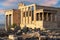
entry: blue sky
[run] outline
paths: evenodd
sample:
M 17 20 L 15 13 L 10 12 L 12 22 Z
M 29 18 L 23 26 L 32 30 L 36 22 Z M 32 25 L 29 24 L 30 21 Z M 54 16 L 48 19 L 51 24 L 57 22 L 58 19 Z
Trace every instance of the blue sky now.
M 14 9 L 18 7 L 18 3 L 22 1 L 23 2 L 24 1 L 27 5 L 30 1 L 30 3 L 35 3 L 40 5 L 49 6 L 60 7 L 60 0 L 0 0 L 0 23 L 4 23 L 5 22 L 5 18 L 4 13 L 5 9 Z

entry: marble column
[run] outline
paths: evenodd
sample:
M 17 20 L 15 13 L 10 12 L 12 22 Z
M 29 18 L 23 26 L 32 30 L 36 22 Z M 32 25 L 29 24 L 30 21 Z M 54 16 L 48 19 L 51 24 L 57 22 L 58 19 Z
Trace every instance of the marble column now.
M 48 12 L 46 16 L 46 21 L 48 21 Z
M 57 17 L 55 14 L 55 22 L 57 18 Z
M 8 26 L 8 15 L 6 15 L 6 26 Z
M 25 25 L 26 23 L 26 7 L 25 9 Z
M 52 12 L 51 14 L 51 22 L 52 20 Z
M 31 9 L 31 24 L 32 22 L 32 7 L 30 7 Z
M 29 9 L 28 11 L 28 25 L 29 23 Z
M 44 13 L 42 13 L 42 20 L 44 20 Z
M 56 17 L 57 17 L 55 13 L 54 13 L 53 17 L 54 15 L 54 21 L 56 21 Z
M 6 19 L 5 30 L 8 31 L 8 15 L 6 15 Z
M 52 15 L 52 21 L 55 21 L 54 12 Z
M 9 26 L 11 26 L 11 13 L 9 16 Z
M 9 14 L 8 16 L 8 27 L 9 25 Z

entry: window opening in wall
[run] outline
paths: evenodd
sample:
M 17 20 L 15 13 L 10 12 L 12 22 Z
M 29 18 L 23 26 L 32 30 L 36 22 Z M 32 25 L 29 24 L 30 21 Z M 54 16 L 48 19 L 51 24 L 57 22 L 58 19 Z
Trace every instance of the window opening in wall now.
M 25 12 L 23 12 L 23 17 L 25 17 Z
M 32 11 L 32 22 L 34 19 L 34 11 Z
M 26 17 L 28 17 L 28 12 L 26 12 Z
M 28 7 L 28 10 L 30 10 L 30 7 Z
M 38 22 L 39 18 L 39 13 L 37 13 L 36 15 L 36 19 Z
M 32 11 L 34 11 L 34 6 L 32 6 Z
M 40 20 L 42 20 L 42 13 L 40 13 Z
M 48 13 L 48 20 L 51 21 L 51 13 Z
M 32 22 L 34 19 L 34 6 L 32 6 Z
M 29 16 L 31 16 L 31 11 L 29 11 Z
M 47 17 L 47 12 L 44 12 L 44 20 L 45 22 L 47 18 L 46 15 Z

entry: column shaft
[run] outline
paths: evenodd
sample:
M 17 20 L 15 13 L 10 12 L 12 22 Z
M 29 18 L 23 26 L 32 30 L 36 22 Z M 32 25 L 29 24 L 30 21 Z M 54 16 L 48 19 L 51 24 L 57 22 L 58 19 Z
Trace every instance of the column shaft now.
M 28 25 L 29 23 L 29 9 L 28 11 Z
M 55 14 L 55 22 L 57 18 L 57 17 Z
M 31 8 L 31 24 L 32 22 L 32 6 Z
M 42 20 L 44 20 L 44 13 L 42 13 Z
M 6 15 L 6 20 L 5 29 L 7 32 L 8 28 L 8 15 Z
M 56 16 L 57 15 L 53 14 L 54 18 L 54 21 L 56 21 Z
M 48 14 L 47 12 L 46 20 L 48 21 Z
M 51 14 L 51 22 L 52 20 L 52 12 Z
M 8 14 L 6 17 L 6 26 L 8 26 Z
M 26 7 L 25 9 L 25 25 L 26 23 Z
M 54 14 L 53 12 L 52 17 L 52 21 L 55 21 Z
M 8 16 L 8 27 L 9 25 L 9 14 Z

